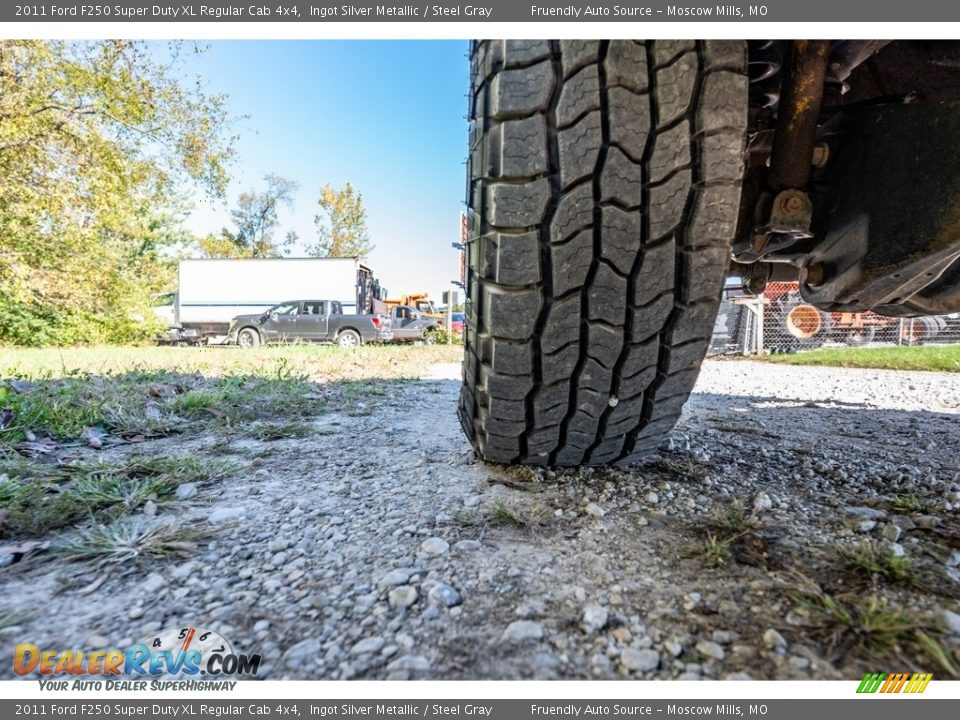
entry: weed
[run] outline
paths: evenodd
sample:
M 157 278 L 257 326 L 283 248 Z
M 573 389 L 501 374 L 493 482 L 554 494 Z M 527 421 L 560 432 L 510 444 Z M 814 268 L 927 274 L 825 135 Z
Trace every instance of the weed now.
M 171 501 L 179 484 L 186 482 L 205 482 L 234 474 L 238 468 L 232 463 L 204 461 L 189 457 L 134 457 L 118 462 L 96 462 L 56 467 L 22 462 L 3 465 L 10 473 L 7 480 L 0 484 L 0 507 L 9 513 L 0 531 L 0 535 L 36 536 L 74 524 L 88 517 L 102 520 L 138 510 L 149 500 L 162 504 Z
M 494 525 L 519 528 L 532 528 L 541 526 L 546 524 L 547 516 L 545 509 L 540 506 L 524 509 L 509 505 L 503 501 L 498 499 L 491 508 L 488 514 L 488 521 Z
M 859 655 L 873 663 L 885 660 L 895 665 L 903 664 L 905 651 L 925 657 L 941 666 L 953 676 L 956 672 L 946 652 L 935 637 L 941 631 L 907 609 L 901 608 L 888 598 L 876 595 L 865 596 L 858 594 L 832 596 L 808 579 L 798 592 L 793 593 L 793 600 L 805 610 L 810 619 L 810 629 L 826 646 L 836 662 L 850 655 Z
M 665 458 L 657 458 L 652 464 L 652 468 L 686 480 L 692 480 L 701 482 L 707 478 L 709 470 L 705 465 L 691 458 L 687 458 L 676 460 Z
M 50 551 L 55 555 L 73 561 L 94 561 L 100 564 L 119 563 L 143 557 L 162 557 L 187 555 L 195 550 L 199 542 L 211 536 L 212 532 L 210 528 L 179 528 L 165 524 L 146 525 L 136 520 L 122 519 L 109 524 L 100 524 L 77 532 L 73 539 L 55 546 Z
M 760 526 L 756 519 L 745 514 L 740 505 L 734 505 L 730 510 L 713 514 L 694 529 L 704 537 L 701 545 L 687 548 L 686 553 L 688 557 L 698 557 L 704 560 L 708 565 L 719 568 L 726 568 L 734 557 L 750 564 L 766 564 L 762 551 L 757 550 L 756 545 L 766 546 L 756 533 Z
M 313 429 L 301 422 L 282 422 L 280 423 L 267 423 L 259 425 L 253 431 L 254 436 L 261 440 L 266 441 L 306 437 L 313 432 Z
M 890 580 L 914 585 L 915 581 L 911 572 L 912 562 L 909 557 L 895 554 L 891 549 L 878 547 L 875 543 L 864 541 L 853 549 L 839 548 L 838 554 L 847 567 L 854 572 L 870 577 L 880 576 Z
M 726 568 L 729 564 L 731 560 L 731 556 L 730 541 L 718 539 L 716 535 L 708 533 L 706 539 L 701 547 L 697 548 L 692 554 L 701 558 L 709 565 L 719 568 Z

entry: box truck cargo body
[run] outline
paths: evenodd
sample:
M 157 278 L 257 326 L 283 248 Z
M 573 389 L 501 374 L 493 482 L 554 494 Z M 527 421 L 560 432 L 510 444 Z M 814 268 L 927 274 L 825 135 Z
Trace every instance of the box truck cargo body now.
M 259 313 L 285 301 L 319 297 L 340 302 L 346 313 L 372 313 L 384 294 L 371 271 L 356 258 L 284 258 L 280 259 L 202 259 L 181 261 L 179 266 L 178 287 L 174 303 L 173 321 L 168 339 L 173 342 L 204 342 L 227 336 L 230 320 L 236 316 Z

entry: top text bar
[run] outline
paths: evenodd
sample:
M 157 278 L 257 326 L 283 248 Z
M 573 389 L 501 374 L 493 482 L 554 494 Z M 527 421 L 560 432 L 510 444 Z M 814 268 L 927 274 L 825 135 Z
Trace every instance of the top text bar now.
M 475 4 L 443 2 L 437 3 L 361 3 L 297 2 L 289 0 L 267 0 L 259 2 L 240 2 L 228 0 L 157 2 L 126 0 L 98 4 L 90 1 L 61 0 L 57 2 L 4 2 L 0 8 L 0 22 L 485 22 L 582 22 L 586 21 L 667 22 L 943 22 L 960 21 L 960 3 L 945 3 L 941 0 L 877 0 L 841 3 L 836 0 L 771 0 L 755 3 L 718 4 L 702 2 L 611 2 L 607 0 L 584 2 L 505 0 L 479 0 Z

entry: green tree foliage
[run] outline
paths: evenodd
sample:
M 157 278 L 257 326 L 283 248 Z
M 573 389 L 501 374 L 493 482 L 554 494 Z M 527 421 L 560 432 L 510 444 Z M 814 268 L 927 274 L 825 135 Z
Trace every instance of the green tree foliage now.
M 30 344 L 126 341 L 149 333 L 149 297 L 168 286 L 173 271 L 164 249 L 185 241 L 181 227 L 184 187 L 199 185 L 212 195 L 222 194 L 227 178 L 225 167 L 232 153 L 232 139 L 225 134 L 229 123 L 222 96 L 206 95 L 199 86 L 189 86 L 175 76 L 176 55 L 188 48 L 173 44 L 168 55 L 142 43 L 126 41 L 61 42 L 0 40 L 0 342 Z
M 210 234 L 196 242 L 204 257 L 221 258 L 274 258 L 289 253 L 289 248 L 297 242 L 295 231 L 289 231 L 279 244 L 274 238 L 280 226 L 279 209 L 283 206 L 292 207 L 298 183 L 275 174 L 268 174 L 264 179 L 265 188 L 260 191 L 251 190 L 241 194 L 230 214 L 235 229 L 223 228 L 219 235 Z
M 322 188 L 318 202 L 321 212 L 314 218 L 318 231 L 318 242 L 306 248 L 308 255 L 316 257 L 353 257 L 366 258 L 374 248 L 370 243 L 366 221 L 366 213 L 363 203 L 362 194 L 357 192 L 352 184 L 347 182 L 341 189 L 334 189 L 329 183 Z

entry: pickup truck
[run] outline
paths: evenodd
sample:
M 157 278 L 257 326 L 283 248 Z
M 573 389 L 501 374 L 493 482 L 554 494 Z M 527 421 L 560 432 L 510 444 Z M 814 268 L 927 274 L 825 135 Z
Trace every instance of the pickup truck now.
M 344 314 L 341 302 L 326 300 L 293 300 L 277 304 L 263 313 L 237 316 L 232 319 L 228 333 L 228 342 L 247 349 L 271 342 L 287 342 L 298 341 L 332 343 L 345 347 L 355 347 L 367 342 L 389 342 L 393 337 L 390 319 L 374 314 Z
M 391 327 L 393 334 L 393 342 L 397 343 L 410 342 L 424 342 L 431 345 L 435 338 L 435 332 L 439 327 L 437 322 L 434 318 L 425 316 L 419 311 L 408 305 L 398 305 L 391 310 Z

